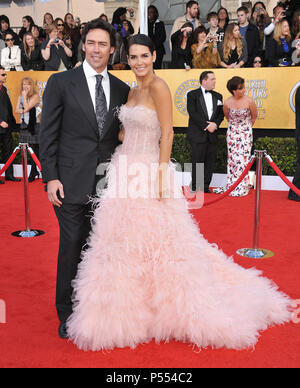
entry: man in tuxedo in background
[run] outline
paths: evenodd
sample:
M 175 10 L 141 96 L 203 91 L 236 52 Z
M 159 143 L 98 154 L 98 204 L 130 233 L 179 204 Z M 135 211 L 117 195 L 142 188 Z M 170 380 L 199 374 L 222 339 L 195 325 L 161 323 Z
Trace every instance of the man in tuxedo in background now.
M 298 147 L 298 161 L 297 168 L 293 182 L 294 185 L 299 189 L 300 189 L 300 87 L 299 87 L 296 92 L 295 100 L 296 114 L 296 139 Z M 292 200 L 300 202 L 300 196 L 299 196 L 291 190 L 290 191 L 288 197 L 291 201 Z
M 214 165 L 216 158 L 217 130 L 224 119 L 223 104 L 223 96 L 213 90 L 215 87 L 216 81 L 215 74 L 210 71 L 204 71 L 200 77 L 200 82 L 201 86 L 199 89 L 189 92 L 187 98 L 187 108 L 189 115 L 189 124 L 187 134 L 187 138 L 191 145 L 192 151 L 192 190 L 195 191 L 199 188 L 200 182 L 199 177 L 197 177 L 197 164 L 204 164 L 204 193 L 210 193 L 209 187 L 212 179 Z
M 115 113 L 118 107 L 126 103 L 130 88 L 124 83 L 107 72 L 107 64 L 115 46 L 115 32 L 113 26 L 100 19 L 87 23 L 83 31 L 82 39 L 86 60 L 82 65 L 73 70 L 53 75 L 49 80 L 43 98 L 43 110 L 41 122 L 41 139 L 40 143 L 43 180 L 47 185 L 48 199 L 53 204 L 60 228 L 60 240 L 58 260 L 56 303 L 57 311 L 60 322 L 59 333 L 60 338 L 67 338 L 66 321 L 72 313 L 72 296 L 73 290 L 70 284 L 76 275 L 81 253 L 91 229 L 90 219 L 91 215 L 91 206 L 88 198 L 96 194 L 96 186 L 102 176 L 96 176 L 97 166 L 109 161 L 119 143 L 118 137 L 120 129 L 120 123 Z
M 4 85 L 7 80 L 7 73 L 1 65 L 0 67 L 0 142 L 2 145 L 2 158 L 5 164 L 10 157 L 13 151 L 13 146 L 12 129 L 16 126 L 16 122 L 13 113 L 11 102 L 6 89 Z M 21 180 L 13 177 L 13 164 L 5 171 L 5 180 L 8 181 L 18 182 Z M 1 179 L 0 184 L 4 183 Z

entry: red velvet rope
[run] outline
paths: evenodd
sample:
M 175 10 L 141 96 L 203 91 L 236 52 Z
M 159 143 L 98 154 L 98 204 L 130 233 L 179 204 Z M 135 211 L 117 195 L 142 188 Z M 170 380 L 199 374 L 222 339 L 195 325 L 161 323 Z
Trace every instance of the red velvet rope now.
M 278 167 L 269 155 L 266 155 L 266 158 L 269 164 L 279 176 L 290 188 L 293 192 L 299 196 L 300 196 L 300 190 L 288 180 L 288 179 Z
M 41 164 L 37 157 L 33 151 L 32 148 L 28 147 L 28 151 L 30 152 L 32 158 L 36 164 L 37 166 L 40 170 L 41 171 L 42 171 Z
M 203 207 L 211 205 L 219 201 L 220 201 L 226 197 L 233 191 L 237 188 L 239 184 L 243 181 L 253 165 L 256 158 L 254 157 L 256 156 L 252 156 L 252 158 L 244 171 L 237 181 L 230 187 L 227 191 L 216 198 L 203 204 Z M 192 194 L 189 187 L 185 187 L 185 191 L 186 189 L 189 197 L 190 199 Z
M 0 171 L 0 176 L 7 170 L 12 163 L 19 152 L 21 150 L 18 148 L 17 147 L 10 157 L 6 163 Z

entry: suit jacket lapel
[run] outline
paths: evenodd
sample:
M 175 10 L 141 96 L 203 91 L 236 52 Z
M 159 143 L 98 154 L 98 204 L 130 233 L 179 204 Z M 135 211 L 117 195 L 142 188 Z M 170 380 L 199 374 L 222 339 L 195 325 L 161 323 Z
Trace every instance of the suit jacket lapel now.
M 200 87 L 199 93 L 199 97 L 201 105 L 202 108 L 204 113 L 207 120 L 208 122 L 208 113 L 204 97 L 203 93 L 201 88 Z
M 91 126 L 95 131 L 98 136 L 99 134 L 98 123 L 97 123 L 95 111 L 93 103 L 91 98 L 90 93 L 85 75 L 81 65 L 76 71 L 78 72 L 78 78 L 76 81 L 72 81 L 73 88 L 74 92 L 73 94 L 78 103 L 87 119 Z
M 212 91 L 213 107 L 213 114 L 211 120 L 214 117 L 217 112 L 217 107 L 218 109 L 217 102 L 218 102 L 216 94 L 213 92 Z

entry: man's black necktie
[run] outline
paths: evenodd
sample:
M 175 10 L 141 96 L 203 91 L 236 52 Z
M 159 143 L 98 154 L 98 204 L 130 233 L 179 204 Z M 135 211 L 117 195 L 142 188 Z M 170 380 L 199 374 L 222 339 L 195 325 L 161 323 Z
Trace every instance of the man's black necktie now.
M 208 90 L 205 90 L 205 94 L 210 93 L 212 92 Z
M 104 126 L 106 119 L 107 113 L 107 103 L 104 91 L 102 84 L 103 76 L 101 75 L 97 75 L 96 78 L 97 82 L 96 83 L 96 117 L 98 124 L 99 132 L 101 138 L 102 135 Z
M 11 48 L 9 48 L 9 59 L 11 59 Z

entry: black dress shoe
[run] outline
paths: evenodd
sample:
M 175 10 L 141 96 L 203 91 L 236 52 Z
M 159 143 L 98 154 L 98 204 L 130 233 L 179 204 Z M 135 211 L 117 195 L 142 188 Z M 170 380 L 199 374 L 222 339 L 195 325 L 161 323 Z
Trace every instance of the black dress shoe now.
M 1 180 L 0 179 L 0 184 L 4 184 L 5 182 Z
M 289 194 L 288 199 L 291 200 L 295 201 L 300 202 L 300 197 L 296 195 L 295 196 L 291 195 L 290 196 Z
M 204 189 L 204 193 L 212 193 L 210 189 L 206 188 L 208 189 Z
M 60 324 L 58 332 L 60 338 L 64 339 L 68 339 L 67 327 L 65 322 L 64 322 Z
M 22 181 L 21 180 L 21 179 L 13 177 L 8 177 L 4 179 L 7 181 L 18 182 Z

